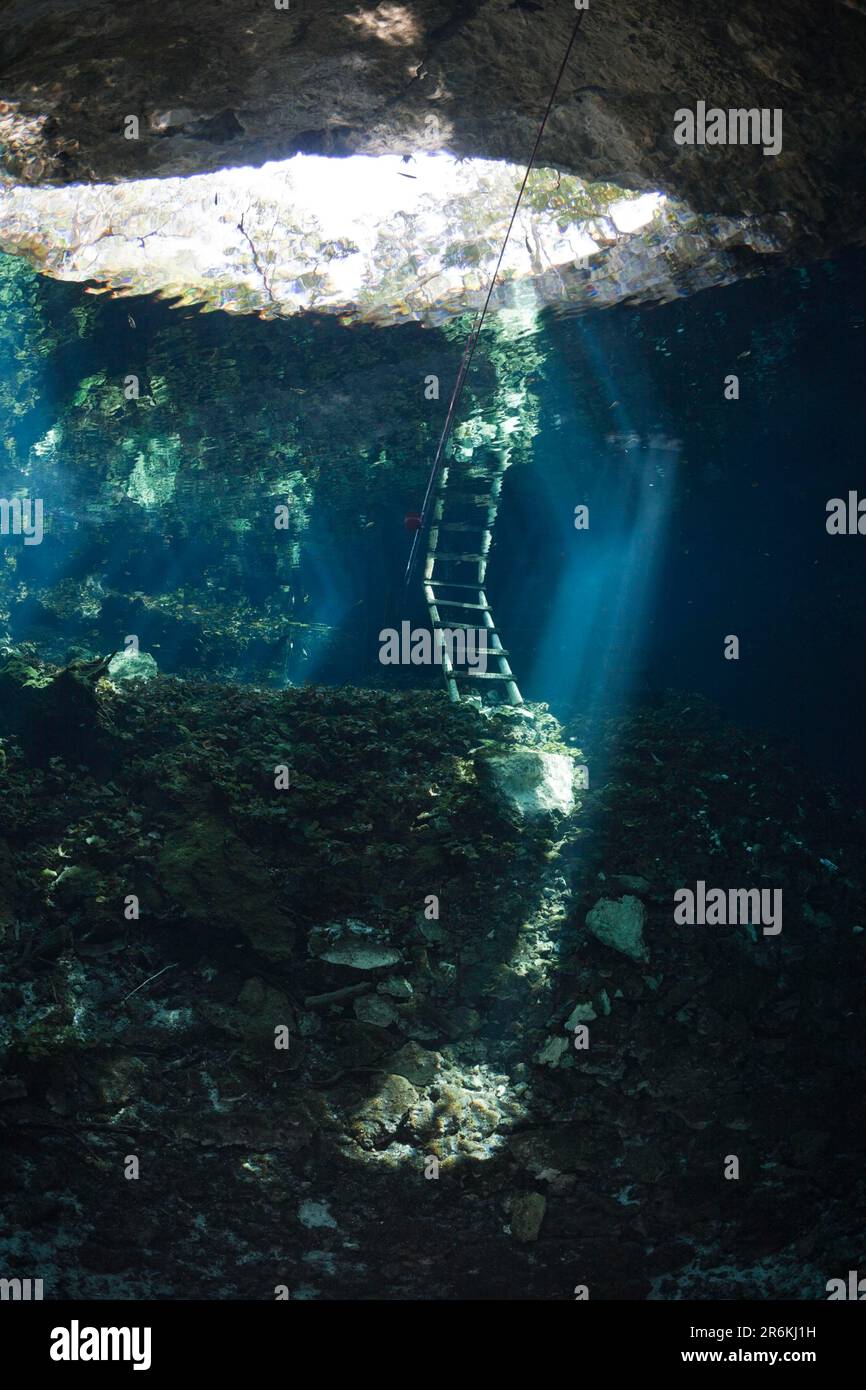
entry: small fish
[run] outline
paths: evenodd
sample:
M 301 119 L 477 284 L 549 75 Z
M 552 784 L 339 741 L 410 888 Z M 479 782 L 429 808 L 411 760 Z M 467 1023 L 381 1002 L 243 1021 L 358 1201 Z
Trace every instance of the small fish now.
M 136 329 L 136 323 L 131 313 L 127 315 L 129 325 L 132 329 Z
M 417 176 L 405 173 L 401 171 L 397 171 L 399 176 L 410 179 L 417 179 Z
M 751 350 L 747 350 L 737 355 L 739 356 L 737 360 L 748 358 L 751 354 Z

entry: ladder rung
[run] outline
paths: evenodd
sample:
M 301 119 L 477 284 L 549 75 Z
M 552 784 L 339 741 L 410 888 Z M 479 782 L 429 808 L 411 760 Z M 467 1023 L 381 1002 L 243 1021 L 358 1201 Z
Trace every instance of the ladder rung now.
M 447 500 L 451 500 L 467 502 L 479 505 L 491 506 L 496 499 L 488 495 L 456 491 L 446 488 L 441 491 L 439 495 Z
M 423 581 L 426 585 L 452 587 L 460 589 L 481 592 L 484 586 L 477 583 L 472 584 L 440 578 L 431 578 Z
M 475 562 L 489 559 L 488 554 L 451 552 L 436 551 L 429 553 L 437 559 L 467 563 L 468 562 Z
M 437 597 L 436 602 L 436 606 L 440 608 L 444 606 L 448 607 L 468 610 L 491 611 L 490 606 L 486 604 L 474 604 Z M 442 626 L 448 626 L 446 623 Z
M 505 681 L 514 681 L 514 674 L 507 674 L 491 672 L 484 672 L 454 668 L 452 674 L 454 679 L 475 679 Z
M 495 649 L 490 647 L 480 647 L 473 649 L 474 655 L 497 658 L 501 657 L 505 657 L 509 655 L 508 649 L 504 648 Z M 465 626 L 467 631 L 475 631 L 482 634 L 487 637 L 492 630 L 483 628 L 474 628 L 469 625 L 459 625 L 455 624 L 451 627 Z M 449 657 L 453 662 L 454 658 L 453 653 L 449 653 Z M 442 630 L 448 630 L 446 625 Z
M 456 621 L 454 622 L 439 622 L 433 624 L 434 629 L 449 630 L 475 630 L 482 631 L 486 637 L 494 634 L 498 635 L 498 630 L 494 627 L 487 628 L 476 623 L 471 623 Z

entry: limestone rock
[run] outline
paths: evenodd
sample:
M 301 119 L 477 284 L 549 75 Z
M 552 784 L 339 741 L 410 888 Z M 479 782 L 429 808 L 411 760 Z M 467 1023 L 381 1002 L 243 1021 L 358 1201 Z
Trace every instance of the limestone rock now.
M 158 673 L 158 666 L 154 657 L 148 653 L 140 651 L 117 653 L 111 660 L 107 669 L 107 673 L 110 679 L 115 682 L 149 680 L 154 678 Z
M 567 1057 L 571 1044 L 569 1039 L 561 1036 L 551 1036 L 537 1053 L 534 1059 L 541 1065 L 546 1065 L 552 1068 L 556 1068 L 562 1065 L 563 1060 Z
M 511 1231 L 514 1238 L 523 1243 L 530 1243 L 537 1240 L 546 1209 L 546 1198 L 540 1193 L 520 1194 L 514 1201 L 511 1213 Z
M 596 1019 L 597 1015 L 592 1002 L 578 1003 L 574 1008 L 564 1024 L 565 1030 L 575 1030 L 579 1024 L 592 1021 Z
M 359 1021 L 379 1027 L 388 1027 L 398 1018 L 397 1009 L 386 999 L 376 994 L 363 996 L 356 999 L 354 1003 L 354 1012 Z
M 573 775 L 573 762 L 567 755 L 547 753 L 527 748 L 517 748 L 507 753 L 482 754 L 476 759 L 479 776 L 490 788 L 505 811 L 519 822 L 535 822 L 552 814 L 569 815 L 574 808 Z
M 316 1201 L 308 1199 L 301 1202 L 298 1211 L 298 1217 L 302 1225 L 310 1229 L 337 1229 L 337 1223 L 329 1209 L 328 1204 L 324 1201 Z
M 400 952 L 391 945 L 387 933 L 360 920 L 350 918 L 343 922 L 333 923 L 312 932 L 309 939 L 310 951 L 328 963 L 364 971 L 377 969 L 397 964 L 401 958 Z
M 648 961 L 649 955 L 643 939 L 643 930 L 646 917 L 646 909 L 639 899 L 626 894 L 620 900 L 600 899 L 586 916 L 586 925 L 595 937 L 604 944 L 641 963 Z
M 210 169 L 251 167 L 292 155 L 406 154 L 451 149 L 458 155 L 524 160 L 574 24 L 574 6 L 553 0 L 527 5 L 431 0 L 358 6 L 335 0 L 304 4 L 251 6 L 247 0 L 144 0 L 120 7 L 115 0 L 45 0 L 4 7 L 4 82 L 0 129 L 4 173 L 13 181 L 62 185 L 185 176 Z M 728 7 L 671 4 L 670 0 L 621 0 L 598 21 L 588 16 L 544 143 L 544 159 L 552 167 L 637 188 L 666 188 L 709 213 L 785 211 L 800 236 L 860 240 L 864 203 L 858 164 L 849 154 L 863 145 L 863 104 L 852 100 L 864 65 L 863 0 L 815 6 L 814 0 L 786 0 L 783 16 L 764 0 L 740 0 Z M 672 111 L 700 97 L 715 99 L 722 107 L 786 107 L 786 138 L 783 157 L 769 161 L 756 148 L 703 150 L 673 143 Z M 789 149 L 787 118 L 794 92 L 810 119 L 793 119 Z M 123 113 L 139 113 L 138 138 L 123 139 Z M 496 71 L 495 84 L 476 80 L 483 71 Z M 323 245 L 326 263 L 336 249 Z
M 294 1031 L 294 1013 L 285 994 L 256 976 L 245 982 L 237 1000 L 237 1008 L 240 1018 L 242 1032 L 249 1037 L 273 1042 L 275 1027 L 283 1025 Z
M 52 892 L 57 902 L 66 910 L 83 907 L 92 904 L 96 896 L 104 887 L 102 876 L 94 867 L 85 865 L 67 865 L 60 872 L 54 882 Z
M 393 1073 L 401 1076 L 418 1086 L 424 1086 L 433 1082 L 441 1064 L 440 1054 L 424 1048 L 415 1042 L 409 1042 L 402 1047 L 387 1061 Z
M 407 1001 L 413 997 L 414 991 L 411 981 L 401 976 L 392 976 L 380 983 L 377 987 L 378 993 L 388 995 L 392 998 L 402 1002 Z
M 97 1090 L 102 1102 L 111 1106 L 121 1105 L 137 1093 L 147 1068 L 139 1058 L 128 1055 L 121 1055 L 106 1062 L 97 1080 Z
M 419 1100 L 419 1094 L 415 1087 L 403 1076 L 392 1074 L 386 1076 L 381 1083 L 376 1094 L 364 1102 L 355 1114 L 351 1127 L 356 1142 L 365 1148 L 383 1148 L 394 1138 L 408 1112 L 416 1106 Z

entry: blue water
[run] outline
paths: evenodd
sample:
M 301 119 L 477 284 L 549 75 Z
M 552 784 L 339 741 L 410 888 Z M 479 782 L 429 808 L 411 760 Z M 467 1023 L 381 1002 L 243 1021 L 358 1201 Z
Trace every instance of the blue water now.
M 781 271 L 662 306 L 620 307 L 570 318 L 540 314 L 531 346 L 539 364 L 528 376 L 539 425 L 527 457 L 506 473 L 487 589 L 524 695 L 563 714 L 604 714 L 671 689 L 708 695 L 734 720 L 791 740 L 819 773 L 860 784 L 864 755 L 864 538 L 826 534 L 826 502 L 865 484 L 858 413 L 864 363 L 863 252 Z M 128 327 L 128 305 L 87 302 L 85 331 L 72 331 L 85 299 L 80 289 L 33 278 L 27 289 L 40 321 L 63 345 L 30 363 L 38 385 L 33 405 L 10 423 L 16 446 L 8 483 L 45 497 L 53 522 L 42 546 L 18 547 L 2 582 L 8 642 L 31 642 L 50 659 L 117 649 L 132 631 L 165 672 L 264 683 L 437 684 L 433 670 L 390 671 L 378 662 L 379 630 L 404 618 L 425 622 L 419 586 L 404 594 L 401 580 L 411 540 L 403 516 L 419 507 L 463 342 L 424 328 L 346 329 L 329 320 L 264 324 L 174 310 L 158 302 L 133 301 L 135 332 Z M 149 429 L 140 402 L 111 418 L 74 407 L 82 380 L 99 372 L 112 382 L 129 370 L 166 379 L 180 415 L 181 463 L 170 497 L 145 507 L 131 499 L 115 458 L 125 429 L 139 448 Z M 312 496 L 291 560 L 272 530 L 273 480 L 292 470 L 308 478 Z M 0 371 L 11 392 L 37 321 L 32 316 L 4 329 Z M 482 343 L 464 404 L 469 411 L 489 411 L 495 379 Z M 94 611 L 70 616 L 44 600 L 63 581 L 91 584 Z M 426 404 L 419 383 L 431 365 L 442 374 L 442 398 Z M 63 436 L 53 456 L 32 453 L 32 446 L 59 422 Z M 740 660 L 724 659 L 724 641 L 733 633 L 740 641 Z M 725 400 L 724 380 L 738 375 L 740 399 Z M 574 528 L 578 505 L 589 507 L 589 528 Z M 250 370 L 274 390 L 250 391 Z M 183 597 L 182 613 L 158 601 Z M 226 359 L 246 367 L 232 378 Z

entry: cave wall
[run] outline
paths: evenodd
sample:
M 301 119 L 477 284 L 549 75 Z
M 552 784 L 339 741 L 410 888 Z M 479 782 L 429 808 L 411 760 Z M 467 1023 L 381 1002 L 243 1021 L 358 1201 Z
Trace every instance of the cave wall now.
M 300 151 L 332 155 L 450 149 L 460 154 L 526 161 L 576 14 L 564 0 L 386 0 L 378 5 L 331 0 L 291 0 L 288 9 L 244 0 L 142 0 L 134 5 L 47 2 L 36 6 L 17 2 L 0 5 L 0 141 L 6 180 L 35 184 L 162 177 L 284 158 Z M 701 212 L 789 212 L 804 244 L 827 248 L 863 239 L 863 115 L 858 79 L 866 56 L 866 22 L 860 1 L 736 0 L 722 7 L 697 0 L 590 0 L 544 141 L 544 161 L 582 176 L 675 193 Z M 674 111 L 699 100 L 720 106 L 780 108 L 784 114 L 784 149 L 774 158 L 753 147 L 688 147 L 673 142 Z M 124 138 L 124 120 L 138 116 L 139 139 Z

